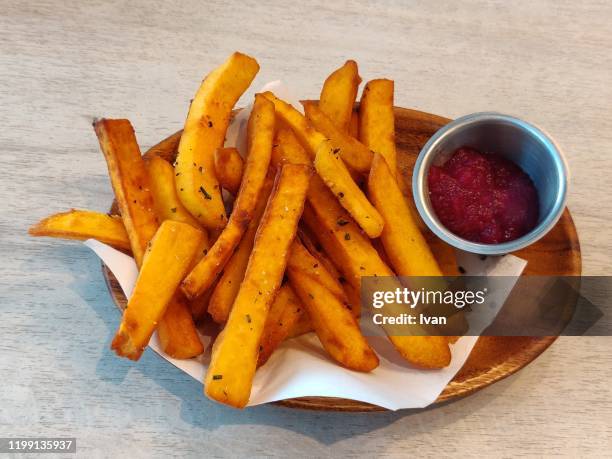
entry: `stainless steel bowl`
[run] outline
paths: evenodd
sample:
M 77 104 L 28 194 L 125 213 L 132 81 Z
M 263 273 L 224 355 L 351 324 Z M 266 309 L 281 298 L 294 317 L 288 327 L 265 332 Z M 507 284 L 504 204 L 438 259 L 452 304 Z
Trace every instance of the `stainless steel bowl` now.
M 484 112 L 469 115 L 459 118 L 437 131 L 422 148 L 414 168 L 412 185 L 414 197 L 418 211 L 429 228 L 441 239 L 459 249 L 484 255 L 499 255 L 519 250 L 533 243 L 542 237 L 553 227 L 560 217 L 565 207 L 569 181 L 567 165 L 558 147 L 544 132 L 533 125 L 514 117 L 492 112 Z M 459 148 L 464 146 L 471 147 L 483 152 L 492 152 L 500 155 L 519 165 L 531 178 L 538 191 L 540 216 L 537 226 L 526 235 L 514 240 L 498 244 L 486 244 L 472 242 L 459 237 L 447 229 L 438 219 L 431 203 L 428 188 L 428 171 L 432 164 L 439 165 L 443 163 Z

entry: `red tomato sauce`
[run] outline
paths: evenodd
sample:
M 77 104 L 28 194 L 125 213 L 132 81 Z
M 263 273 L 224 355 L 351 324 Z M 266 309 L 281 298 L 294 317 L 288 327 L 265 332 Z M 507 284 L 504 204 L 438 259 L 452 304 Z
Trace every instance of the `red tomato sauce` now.
M 539 215 L 538 194 L 532 180 L 520 167 L 498 155 L 491 153 L 482 153 L 469 147 L 462 147 L 455 151 L 451 158 L 441 166 L 430 166 L 428 177 L 430 198 L 434 209 L 441 223 L 458 236 L 474 242 L 493 244 L 514 240 L 528 233 L 537 224 Z

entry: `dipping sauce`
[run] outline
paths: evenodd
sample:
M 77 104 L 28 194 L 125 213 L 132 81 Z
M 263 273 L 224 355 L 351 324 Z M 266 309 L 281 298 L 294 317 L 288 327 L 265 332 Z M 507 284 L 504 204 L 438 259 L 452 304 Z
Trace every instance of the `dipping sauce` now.
M 455 151 L 451 158 L 441 166 L 430 166 L 428 180 L 430 198 L 434 209 L 441 223 L 458 236 L 473 242 L 495 244 L 514 240 L 526 234 L 537 225 L 539 214 L 539 204 L 537 191 L 531 179 L 519 166 L 494 153 L 482 153 L 469 147 L 462 147 Z

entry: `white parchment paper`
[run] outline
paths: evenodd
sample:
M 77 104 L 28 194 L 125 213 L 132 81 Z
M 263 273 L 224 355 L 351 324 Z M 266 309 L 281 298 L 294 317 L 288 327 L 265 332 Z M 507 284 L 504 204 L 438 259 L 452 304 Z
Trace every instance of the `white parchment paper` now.
M 345 369 L 332 361 L 327 355 L 313 332 L 303 336 L 285 341 L 273 354 L 267 363 L 257 371 L 254 381 L 249 406 L 296 397 L 311 396 L 339 397 L 366 402 L 393 410 L 408 408 L 421 408 L 433 403 L 467 359 L 477 340 L 476 336 L 461 337 L 452 347 L 452 362 L 447 368 L 431 371 L 412 368 L 399 355 L 387 339 L 378 337 L 368 338 L 380 359 L 380 366 L 370 373 L 361 373 Z M 524 260 L 511 255 L 481 259 L 477 256 L 466 253 L 458 253 L 459 264 L 464 267 L 469 275 L 520 276 L 526 264 Z M 129 298 L 133 289 L 138 272 L 135 262 L 131 257 L 96 240 L 89 240 L 84 243 L 96 253 L 116 276 L 125 295 Z M 187 360 L 176 360 L 166 355 L 161 349 L 157 335 L 153 335 L 149 347 L 177 367 L 195 379 L 203 381 L 210 357 L 210 335 L 204 330 L 200 330 L 202 340 L 208 350 L 198 358 Z M 248 106 L 236 116 L 228 129 L 226 146 L 236 146 L 244 156 L 246 148 L 245 135 L 247 121 L 252 107 Z M 264 85 L 262 91 L 269 90 L 301 109 L 299 102 L 279 80 Z M 506 299 L 512 287 L 508 286 L 508 292 L 497 292 L 500 298 Z

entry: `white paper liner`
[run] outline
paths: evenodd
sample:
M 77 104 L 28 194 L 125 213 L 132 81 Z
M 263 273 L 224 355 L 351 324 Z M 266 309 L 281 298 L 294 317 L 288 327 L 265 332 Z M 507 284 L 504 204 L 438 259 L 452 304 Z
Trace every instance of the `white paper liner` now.
M 249 406 L 291 398 L 309 396 L 340 397 L 369 403 L 393 410 L 408 408 L 421 408 L 433 403 L 466 361 L 477 340 L 477 336 L 462 337 L 451 347 L 452 357 L 450 366 L 440 370 L 421 370 L 410 367 L 399 355 L 387 339 L 379 337 L 368 338 L 380 359 L 380 366 L 370 373 L 360 373 L 343 368 L 328 357 L 314 333 L 285 341 L 273 354 L 265 365 L 256 371 Z M 527 262 L 512 255 L 482 259 L 474 254 L 458 253 L 458 262 L 471 275 L 508 276 L 520 276 Z M 111 270 L 128 298 L 132 292 L 138 273 L 134 260 L 129 256 L 95 240 L 89 240 L 84 243 L 93 250 Z M 203 381 L 210 357 L 210 334 L 200 329 L 202 341 L 208 350 L 198 358 L 187 360 L 172 359 L 162 351 L 155 333 L 148 346 L 171 363 L 198 381 Z M 242 110 L 234 119 L 227 132 L 226 146 L 236 146 L 244 156 L 246 148 L 246 123 L 251 110 L 250 106 Z M 262 91 L 269 90 L 301 109 L 299 102 L 279 80 L 264 85 Z M 508 295 L 512 286 L 505 292 L 497 292 L 500 306 Z M 498 311 L 491 311 L 493 318 Z

